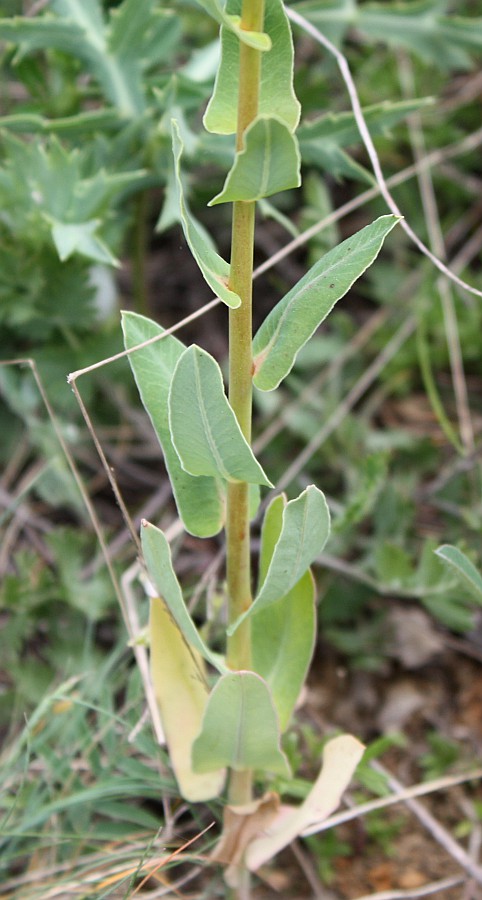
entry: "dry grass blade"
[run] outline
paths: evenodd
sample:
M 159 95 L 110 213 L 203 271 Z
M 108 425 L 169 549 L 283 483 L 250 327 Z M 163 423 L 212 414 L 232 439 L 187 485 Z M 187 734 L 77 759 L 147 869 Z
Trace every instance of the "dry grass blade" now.
M 289 18 L 308 33 L 335 57 L 347 89 L 355 118 L 360 134 L 370 159 L 378 186 L 381 194 L 391 212 L 399 217 L 403 215 L 389 190 L 381 168 L 380 161 L 365 120 L 355 84 L 346 57 L 323 34 L 291 7 L 287 12 Z M 477 296 L 482 297 L 482 292 L 461 279 L 430 251 L 413 230 L 406 220 L 402 218 L 400 225 L 422 253 L 448 278 L 462 288 Z
M 103 554 L 112 584 L 121 609 L 125 609 L 123 597 L 110 557 L 100 520 L 83 482 L 82 477 L 63 435 L 62 430 L 49 400 L 36 364 L 32 358 L 0 361 L 1 366 L 28 366 L 31 371 L 54 431 L 74 479 L 89 515 Z
M 474 431 L 472 423 L 456 312 L 452 292 L 449 285 L 445 279 L 439 277 L 437 284 L 443 311 L 455 396 L 457 401 L 457 410 L 461 438 L 466 453 L 473 453 L 475 448 Z M 426 220 L 430 243 L 433 251 L 439 258 L 445 258 L 446 252 L 432 177 L 429 169 L 420 169 L 417 177 Z M 408 131 L 415 159 L 420 162 L 426 154 L 425 143 L 420 114 L 414 113 L 408 120 Z M 409 59 L 403 54 L 400 58 L 400 76 L 406 97 L 414 95 L 414 77 L 413 68 Z
M 399 890 L 391 890 L 374 893 L 367 895 L 360 896 L 355 900 L 416 900 L 416 898 L 421 898 L 429 896 L 439 895 L 442 890 L 448 889 L 455 887 L 464 883 L 464 877 L 456 877 L 439 880 L 415 889 Z

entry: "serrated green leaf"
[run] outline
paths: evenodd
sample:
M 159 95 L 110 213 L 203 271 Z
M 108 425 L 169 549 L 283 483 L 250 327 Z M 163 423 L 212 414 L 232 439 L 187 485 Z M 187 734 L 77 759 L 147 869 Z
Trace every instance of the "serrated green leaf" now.
M 173 376 L 169 393 L 169 423 L 172 441 L 184 469 L 192 475 L 219 477 L 231 482 L 241 481 L 272 486 L 253 454 L 239 427 L 237 420 L 224 392 L 222 373 L 216 361 L 205 351 L 193 344 L 178 360 Z
M 339 44 L 344 39 L 349 28 L 354 28 L 368 40 L 403 48 L 416 54 L 425 64 L 430 63 L 444 69 L 469 68 L 471 64 L 470 53 L 480 53 L 482 46 L 482 19 L 478 17 L 463 17 L 445 14 L 449 5 L 447 0 L 414 0 L 410 2 L 357 4 L 354 0 L 307 0 L 296 5 L 296 9 L 333 42 Z
M 477 569 L 468 557 L 458 548 L 448 544 L 439 546 L 435 551 L 436 555 L 451 567 L 463 581 L 475 596 L 479 604 L 482 603 L 482 577 Z
M 101 223 L 98 219 L 85 222 L 75 223 L 66 223 L 53 220 L 51 224 L 52 237 L 61 261 L 64 261 L 76 253 L 94 261 L 118 267 L 122 264 L 111 253 L 106 245 L 96 233 Z
M 33 113 L 18 113 L 6 116 L 0 117 L 0 126 L 7 129 L 13 133 L 42 134 L 56 134 L 72 138 L 82 136 L 94 132 L 117 129 L 121 126 L 122 121 L 117 111 L 113 109 L 84 111 L 71 116 L 52 119 Z
M 96 0 L 51 0 L 49 7 L 59 18 L 46 14 L 34 18 L 18 17 L 0 20 L 0 38 L 19 45 L 19 56 L 40 49 L 56 49 L 83 60 L 97 80 L 106 98 L 114 104 L 121 116 L 131 118 L 140 117 L 147 107 L 144 71 L 157 60 L 165 58 L 175 46 L 179 30 L 178 20 L 168 11 L 155 9 L 152 0 L 126 0 L 119 9 L 110 13 L 109 22 L 105 21 L 101 4 Z
M 17 55 L 17 59 L 27 53 L 42 49 L 54 49 L 83 58 L 90 59 L 90 55 L 82 40 L 82 33 L 80 28 L 72 22 L 58 20 L 48 16 L 37 18 L 30 18 L 14 17 L 0 20 L 0 39 L 6 42 L 19 45 L 20 49 Z
M 221 677 L 210 694 L 204 717 L 201 731 L 194 743 L 192 752 L 193 770 L 199 773 L 209 772 L 227 765 L 236 771 L 252 769 L 272 772 L 289 776 L 289 766 L 286 758 L 280 747 L 280 735 L 275 711 L 268 687 L 261 677 L 251 672 L 232 672 Z
M 166 603 L 185 640 L 205 659 L 221 672 L 225 672 L 226 668 L 218 655 L 211 652 L 202 639 L 189 613 L 184 601 L 181 589 L 173 568 L 170 548 L 169 544 L 162 531 L 143 519 L 141 531 L 141 540 L 143 553 L 149 576 L 156 590 Z
M 419 2 L 399 3 L 395 5 L 388 3 L 375 3 L 365 4 L 359 7 L 357 25 L 366 37 L 408 50 L 415 53 L 426 63 L 430 61 L 442 68 L 469 68 L 471 64 L 469 52 L 482 50 L 482 19 L 445 16 L 448 5 L 447 0 L 419 0 Z
M 194 740 L 200 729 L 209 694 L 201 662 L 188 646 L 162 598 L 153 597 L 150 606 L 150 662 L 152 682 L 169 751 L 169 756 L 181 794 L 187 801 L 198 802 L 210 799 L 221 792 L 226 772 L 222 769 L 204 774 L 194 772 L 191 760 L 191 750 Z
M 304 0 L 296 5 L 296 10 L 305 17 L 327 37 L 335 46 L 340 46 L 349 28 L 353 26 L 357 20 L 357 0 Z
M 281 731 L 286 729 L 305 679 L 314 649 L 316 632 L 315 584 L 309 569 L 294 587 L 278 602 L 254 615 L 251 623 L 253 668 L 269 685 L 278 714 Z M 281 495 L 274 499 L 266 510 L 262 531 L 260 559 L 260 587 L 265 579 L 282 527 L 283 513 L 287 500 Z
M 266 6 L 264 27 L 272 42 L 272 49 L 267 53 L 263 54 L 261 62 L 261 75 L 258 114 L 270 116 L 275 113 L 292 132 L 296 129 L 300 114 L 300 105 L 293 91 L 293 45 L 290 26 L 281 0 L 269 0 Z M 228 28 L 221 27 L 221 60 L 218 70 L 213 95 L 208 105 L 203 121 L 207 130 L 218 134 L 234 134 L 237 129 L 237 105 L 239 86 L 239 40 Z M 226 8 L 229 13 L 239 15 L 241 8 L 241 0 L 229 0 Z
M 168 420 L 168 396 L 170 383 L 177 362 L 186 347 L 171 334 L 159 341 L 129 355 L 129 361 L 145 408 L 150 418 L 162 448 L 166 465 L 179 515 L 187 531 L 199 537 L 208 537 L 218 533 L 223 526 L 225 510 L 225 490 L 221 481 L 207 477 L 195 478 L 184 471 L 172 443 Z M 163 333 L 163 329 L 153 321 L 135 313 L 122 312 L 122 324 L 126 350 Z
M 296 139 L 282 121 L 275 117 L 262 116 L 255 119 L 245 131 L 243 139 L 243 149 L 237 153 L 233 166 L 228 174 L 222 191 L 209 202 L 210 206 L 225 202 L 232 202 L 237 200 L 254 201 L 291 188 L 299 187 L 301 182 L 300 169 L 300 156 Z
M 239 617 L 227 630 L 228 635 L 233 634 L 242 621 L 279 600 L 296 585 L 322 550 L 328 538 L 330 530 L 330 517 L 328 507 L 323 493 L 313 485 L 309 485 L 296 500 L 289 501 L 283 511 L 282 528 L 264 580 L 249 610 Z
M 349 177 L 373 183 L 374 176 L 347 154 L 343 148 L 361 142 L 360 134 L 353 112 L 329 113 L 301 125 L 297 131 L 297 136 L 303 163 L 313 165 L 328 172 L 334 178 Z M 385 102 L 363 108 L 363 116 L 372 136 L 385 132 L 411 113 L 433 103 L 432 97 L 418 100 L 403 101 L 397 103 Z
M 227 262 L 219 256 L 205 240 L 197 224 L 191 215 L 184 196 L 180 170 L 180 163 L 183 146 L 177 121 L 172 120 L 172 138 L 176 180 L 175 184 L 180 212 L 181 222 L 186 240 L 204 278 L 215 294 L 231 308 L 237 308 L 241 302 L 239 296 L 229 289 L 228 285 L 230 272 L 230 268 Z
M 277 387 L 290 371 L 300 350 L 331 311 L 338 300 L 345 295 L 352 285 L 374 261 L 380 250 L 385 238 L 399 220 L 396 216 L 389 215 L 381 217 L 330 251 L 310 269 L 307 273 L 276 306 L 263 322 L 254 339 L 253 345 L 254 367 L 254 385 L 263 391 L 270 391 Z

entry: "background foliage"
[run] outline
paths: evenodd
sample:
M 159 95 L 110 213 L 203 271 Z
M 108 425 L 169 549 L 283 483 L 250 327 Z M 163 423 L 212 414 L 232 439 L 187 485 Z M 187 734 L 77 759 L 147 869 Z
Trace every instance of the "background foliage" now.
M 171 166 L 170 116 L 180 121 L 187 162 L 184 190 L 199 221 L 208 223 L 222 249 L 229 245 L 228 223 L 223 206 L 206 211 L 206 202 L 219 191 L 233 152 L 232 139 L 215 140 L 201 128 L 200 115 L 211 94 L 217 66 L 217 27 L 195 2 L 174 2 L 168 8 L 151 0 L 4 3 L 0 24 L 2 91 L 0 102 L 0 359 L 32 358 L 102 520 L 119 575 L 134 556 L 65 376 L 121 349 L 120 307 L 148 314 L 168 327 L 210 299 L 182 248 Z M 319 660 L 332 659 L 350 671 L 389 674 L 402 665 L 393 611 L 425 611 L 440 654 L 452 640 L 480 656 L 478 597 L 433 552 L 440 543 L 457 544 L 480 568 L 480 299 L 440 285 L 435 271 L 397 229 L 387 251 L 301 355 L 281 391 L 257 395 L 257 442 L 270 473 L 297 494 L 312 480 L 322 484 L 330 502 L 335 534 L 316 574 L 322 599 Z M 5 736 L 2 859 L 5 877 L 25 877 L 28 888 L 12 884 L 12 896 L 44 896 L 27 877 L 37 867 L 60 878 L 63 864 L 78 858 L 79 877 L 94 865 L 96 851 L 111 841 L 99 880 L 114 870 L 129 838 L 134 872 L 122 857 L 126 897 L 161 823 L 160 794 L 171 795 L 172 779 L 149 762 L 160 757 L 148 726 L 140 727 L 140 685 L 89 519 L 29 368 L 17 364 L 0 367 L 1 519 L 5 538 L 0 552 L 2 645 L 0 726 Z M 439 150 L 429 183 L 409 176 L 392 190 L 411 226 L 470 283 L 482 289 L 480 267 L 479 66 L 482 49 L 482 18 L 478 3 L 420 0 L 400 4 L 305 0 L 294 7 L 327 35 L 347 56 L 387 179 Z M 304 187 L 262 202 L 258 251 L 260 264 L 313 223 L 329 223 L 256 282 L 259 321 L 305 269 L 341 239 L 386 210 L 373 187 L 374 179 L 334 60 L 296 29 L 296 88 L 303 110 L 299 133 Z M 134 517 L 173 514 L 158 449 L 142 415 L 125 361 L 97 370 L 82 380 L 82 393 Z M 215 312 L 182 334 L 208 347 L 222 362 L 226 349 L 224 314 Z M 186 546 L 180 549 L 179 564 L 194 586 L 217 550 L 216 544 L 194 564 Z M 309 771 L 313 724 L 293 733 L 290 753 Z M 426 767 L 435 772 L 442 756 L 452 765 L 455 756 L 427 737 Z M 216 593 L 212 586 L 205 601 L 215 620 Z M 352 210 L 339 219 L 331 213 L 350 201 Z M 373 738 L 381 729 L 373 720 L 362 737 Z M 99 889 L 98 897 L 111 895 L 118 882 Z M 470 737 L 454 761 L 471 750 Z M 334 712 L 329 725 L 345 727 Z

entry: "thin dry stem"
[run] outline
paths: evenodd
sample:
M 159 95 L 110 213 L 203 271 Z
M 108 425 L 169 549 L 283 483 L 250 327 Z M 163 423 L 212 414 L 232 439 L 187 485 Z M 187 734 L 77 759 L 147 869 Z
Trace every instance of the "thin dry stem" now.
M 398 803 L 417 797 L 422 796 L 472 781 L 480 781 L 482 777 L 482 767 L 464 774 L 447 776 L 407 788 L 391 795 L 373 800 L 333 815 L 326 819 L 322 823 L 304 830 L 303 836 L 318 833 L 376 810 L 386 808 Z
M 407 222 L 394 199 L 390 193 L 380 165 L 380 161 L 364 117 L 357 90 L 345 56 L 312 24 L 292 8 L 287 8 L 287 16 L 302 28 L 335 57 L 348 92 L 356 123 L 371 162 L 380 192 L 388 207 L 393 214 L 402 217 L 400 224 L 412 241 L 424 255 L 428 257 L 435 266 L 454 283 L 477 296 L 482 297 L 482 291 L 470 286 L 449 269 L 440 259 L 435 256 L 416 234 Z
M 450 878 L 446 878 L 417 888 L 404 890 L 391 890 L 374 893 L 367 895 L 360 896 L 355 900 L 416 900 L 416 898 L 420 898 L 437 895 L 443 890 L 458 886 L 464 883 L 464 877 L 458 876 Z
M 451 289 L 446 279 L 438 277 L 437 284 L 443 311 L 448 349 L 458 416 L 460 436 L 466 453 L 473 453 L 475 446 L 474 435 L 463 362 L 455 304 Z M 431 248 L 439 258 L 444 259 L 446 252 L 432 177 L 429 169 L 421 169 L 417 175 Z M 420 115 L 416 112 L 408 119 L 408 131 L 415 159 L 419 162 L 427 154 Z M 415 92 L 413 68 L 407 56 L 404 54 L 400 56 L 400 74 L 405 96 L 413 96 Z
M 124 600 L 108 551 L 102 527 L 94 506 L 85 487 L 80 473 L 63 435 L 62 430 L 49 400 L 35 362 L 31 359 L 18 359 L 1 361 L 0 365 L 7 366 L 15 365 L 20 366 L 28 366 L 31 370 L 38 389 L 55 433 L 66 459 L 89 515 L 100 546 L 102 550 L 108 572 L 120 607 L 124 615 L 124 619 L 127 625 Z
M 276 487 L 277 492 L 281 491 L 296 478 L 308 461 L 339 425 L 348 413 L 373 383 L 383 369 L 414 331 L 416 326 L 414 316 L 409 316 L 400 327 L 342 401 L 338 405 L 332 414 L 287 469 Z

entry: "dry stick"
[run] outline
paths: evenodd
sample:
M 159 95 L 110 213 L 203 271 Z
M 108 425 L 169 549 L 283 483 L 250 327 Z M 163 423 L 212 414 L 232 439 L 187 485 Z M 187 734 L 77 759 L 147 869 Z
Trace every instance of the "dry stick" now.
M 330 828 L 380 809 L 386 808 L 400 802 L 404 802 L 413 798 L 426 795 L 472 781 L 479 781 L 482 777 L 482 767 L 465 774 L 446 776 L 407 788 L 388 796 L 375 799 L 335 814 L 329 817 L 321 823 L 308 827 L 302 832 L 302 836 L 308 836 L 312 834 L 319 833 Z M 482 877 L 482 873 L 479 868 L 479 877 Z
M 313 892 L 312 900 L 324 900 L 325 896 L 325 892 L 320 880 L 315 864 L 310 856 L 303 848 L 299 840 L 294 840 L 290 845 L 290 849 L 311 888 Z
M 307 462 L 339 425 L 348 413 L 363 395 L 386 365 L 398 351 L 415 329 L 416 325 L 414 317 L 409 316 L 375 359 L 337 407 L 322 427 L 308 443 L 304 449 L 287 469 L 276 488 L 277 492 L 283 490 L 299 473 Z
M 377 184 L 341 206 L 335 210 L 318 223 L 310 227 L 274 254 L 266 261 L 257 267 L 254 273 L 254 278 L 271 268 L 288 254 L 301 246 L 324 229 L 381 194 L 381 187 Z M 415 176 L 420 169 L 425 169 L 478 148 L 482 142 L 482 127 L 460 141 L 431 152 L 419 163 L 414 163 L 387 179 L 385 183 L 387 187 L 393 187 L 401 184 L 410 178 Z M 463 287 L 468 290 L 473 290 L 466 282 L 462 281 Z
M 452 264 L 455 271 L 462 270 L 479 254 L 482 246 L 482 223 L 467 241 L 457 255 L 453 257 Z
M 141 677 L 148 707 L 151 717 L 152 725 L 159 745 L 165 744 L 165 739 L 157 703 L 150 676 L 150 671 L 146 648 L 137 642 L 140 631 L 140 626 L 135 599 L 133 595 L 132 582 L 139 577 L 139 564 L 136 560 L 126 571 L 121 578 L 122 590 L 125 601 L 125 613 L 129 621 L 130 632 L 133 636 L 131 643 Z
M 67 378 L 67 382 L 70 384 L 74 383 L 79 377 L 130 355 L 172 334 L 184 326 L 194 321 L 216 306 L 221 302 L 218 298 L 214 298 L 198 310 L 183 319 L 170 328 L 155 336 L 140 343 L 134 347 L 118 352 L 112 356 L 70 373 Z
M 342 366 L 358 351 L 362 349 L 375 332 L 386 322 L 389 312 L 387 308 L 382 307 L 369 318 L 355 335 L 343 348 L 332 363 L 328 366 L 302 390 L 298 397 L 283 407 L 281 413 L 277 415 L 256 440 L 253 445 L 253 450 L 256 455 L 263 450 L 282 430 L 289 421 L 289 415 L 316 395 L 327 381 L 341 370 Z
M 407 797 L 406 805 L 419 820 L 431 835 L 460 866 L 480 884 L 482 884 L 482 869 L 466 851 L 432 815 L 426 808 L 415 799 Z M 404 790 L 403 784 L 379 763 L 373 762 L 372 767 L 383 774 L 386 778 L 391 789 L 399 792 Z
M 382 196 L 392 213 L 402 217 L 400 224 L 410 238 L 424 255 L 430 259 L 434 266 L 456 284 L 482 298 L 482 291 L 470 286 L 453 273 L 449 268 L 428 249 L 405 220 L 398 206 L 389 191 L 383 174 L 377 152 L 374 145 L 364 118 L 356 87 L 345 56 L 314 26 L 292 8 L 286 8 L 287 16 L 302 28 L 335 57 L 348 92 L 357 126 L 371 162 L 374 173 Z
M 475 448 L 474 433 L 472 423 L 457 319 L 451 287 L 445 278 L 439 277 L 436 284 L 440 296 L 444 317 L 446 334 L 461 440 L 466 453 L 473 453 Z M 430 244 L 435 254 L 441 258 L 445 258 L 446 252 L 431 172 L 427 169 L 419 171 L 417 175 Z M 424 156 L 426 150 L 420 113 L 413 113 L 408 120 L 408 131 L 414 157 L 418 162 Z M 400 76 L 405 96 L 413 96 L 415 92 L 413 69 L 407 55 L 400 55 Z
M 294 250 L 301 246 L 322 230 L 358 208 L 365 203 L 379 195 L 381 189 L 377 186 L 367 191 L 340 207 L 320 222 L 308 229 L 280 250 L 264 263 L 257 267 L 253 274 L 254 279 L 274 266 L 278 262 Z M 482 143 L 482 127 L 480 129 L 458 142 L 431 153 L 419 164 L 415 163 L 388 179 L 387 183 L 391 186 L 397 185 L 414 176 L 420 168 L 425 168 L 475 149 Z M 189 315 L 161 334 L 147 340 L 132 348 L 125 350 L 72 373 L 68 377 L 68 383 L 75 383 L 78 378 L 90 372 L 105 366 L 159 340 L 182 329 L 186 325 L 205 314 L 220 303 L 219 298 L 214 298 L 194 313 Z M 92 422 L 84 407 L 83 415 L 91 437 L 95 433 Z M 116 478 L 107 464 L 106 472 L 110 480 Z M 470 290 L 470 286 L 463 281 L 463 286 Z M 81 395 L 77 386 L 76 395 Z
M 82 478 L 65 440 L 59 423 L 48 398 L 35 362 L 32 358 L 1 361 L 0 365 L 10 365 L 28 366 L 31 370 L 38 389 L 58 440 L 90 517 L 93 526 L 104 556 L 106 564 L 117 599 L 125 618 L 125 603 L 108 551 L 101 524 L 93 504 L 84 485 Z
M 70 375 L 68 380 L 71 386 L 84 419 L 89 429 L 93 441 L 111 486 L 113 492 L 122 514 L 124 520 L 140 556 L 142 552 L 140 540 L 136 531 L 120 490 L 112 468 L 109 464 L 91 421 L 75 380 Z
M 390 890 L 367 895 L 360 896 L 355 900 L 414 900 L 432 895 L 439 895 L 440 891 L 460 885 L 464 883 L 464 876 L 458 876 L 456 877 L 443 879 L 421 887 L 407 890 Z

